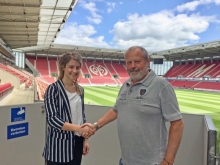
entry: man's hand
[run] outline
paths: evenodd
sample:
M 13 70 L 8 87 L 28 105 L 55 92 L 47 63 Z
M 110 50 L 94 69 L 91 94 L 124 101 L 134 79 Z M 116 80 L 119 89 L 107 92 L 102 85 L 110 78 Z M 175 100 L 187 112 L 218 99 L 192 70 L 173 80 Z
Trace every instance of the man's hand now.
M 95 125 L 90 123 L 83 123 L 85 124 L 81 125 L 81 128 L 88 127 L 90 128 L 90 134 L 88 135 L 90 137 L 91 136 L 95 134 L 96 130 Z M 83 138 L 85 136 L 87 136 L 86 134 L 82 134 Z
M 87 139 L 92 135 L 94 134 L 92 129 L 88 126 L 81 127 L 80 125 L 80 128 L 78 132 L 81 136 Z

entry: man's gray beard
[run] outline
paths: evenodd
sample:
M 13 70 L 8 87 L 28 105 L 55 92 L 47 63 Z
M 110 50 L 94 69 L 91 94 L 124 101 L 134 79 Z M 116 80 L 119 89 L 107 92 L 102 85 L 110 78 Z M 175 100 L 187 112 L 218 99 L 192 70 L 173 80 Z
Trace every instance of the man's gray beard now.
M 130 78 L 135 81 L 141 80 L 143 77 L 144 76 L 146 75 L 147 71 L 143 70 L 139 71 L 139 73 L 133 76 L 132 73 L 129 73 Z

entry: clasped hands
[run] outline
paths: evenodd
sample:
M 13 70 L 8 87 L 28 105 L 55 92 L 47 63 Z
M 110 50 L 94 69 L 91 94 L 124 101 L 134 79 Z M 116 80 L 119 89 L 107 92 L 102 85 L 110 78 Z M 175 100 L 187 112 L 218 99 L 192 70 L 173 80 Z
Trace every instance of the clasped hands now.
M 84 123 L 84 124 L 80 126 L 79 134 L 83 137 L 87 139 L 91 136 L 95 134 L 96 130 L 95 125 L 90 123 Z

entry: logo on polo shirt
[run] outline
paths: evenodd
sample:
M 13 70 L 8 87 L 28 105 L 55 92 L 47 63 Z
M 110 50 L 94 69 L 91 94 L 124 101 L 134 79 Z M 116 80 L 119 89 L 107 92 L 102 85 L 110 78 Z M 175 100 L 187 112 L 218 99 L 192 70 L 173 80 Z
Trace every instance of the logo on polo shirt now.
M 140 89 L 140 96 L 142 96 L 147 93 L 145 92 L 148 90 L 144 89 Z

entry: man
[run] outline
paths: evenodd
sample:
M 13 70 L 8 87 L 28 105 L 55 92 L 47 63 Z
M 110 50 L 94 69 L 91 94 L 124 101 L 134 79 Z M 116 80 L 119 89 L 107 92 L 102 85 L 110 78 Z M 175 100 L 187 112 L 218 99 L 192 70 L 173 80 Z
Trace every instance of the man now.
M 85 124 L 97 130 L 117 118 L 118 133 L 121 149 L 121 156 L 120 165 L 172 165 L 181 140 L 184 125 L 175 94 L 173 89 L 169 82 L 155 74 L 153 70 L 149 69 L 150 61 L 147 51 L 143 48 L 138 46 L 133 46 L 128 49 L 125 54 L 126 68 L 130 78 L 123 85 L 120 90 L 114 107 L 110 110 L 94 124 Z M 170 121 L 170 130 L 168 135 L 165 123 Z

